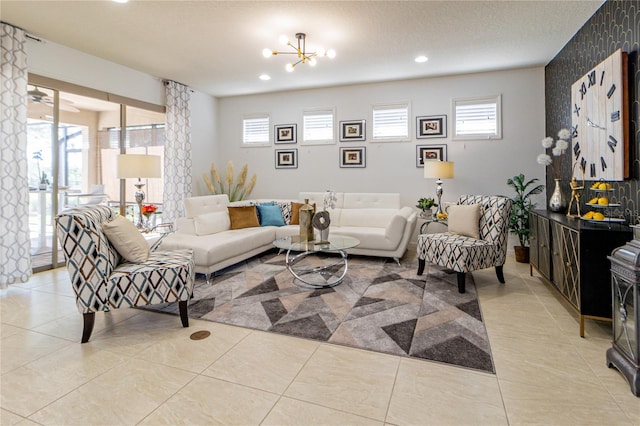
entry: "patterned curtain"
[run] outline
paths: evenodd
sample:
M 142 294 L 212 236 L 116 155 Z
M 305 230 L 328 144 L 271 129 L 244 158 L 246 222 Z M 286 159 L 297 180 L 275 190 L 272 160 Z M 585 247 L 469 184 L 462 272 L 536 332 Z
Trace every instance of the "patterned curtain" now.
M 191 196 L 192 184 L 191 137 L 190 112 L 190 90 L 187 86 L 171 81 L 165 82 L 166 90 L 166 122 L 165 145 L 164 180 L 163 221 L 173 222 L 179 217 L 184 216 L 183 198 Z
M 0 251 L 0 288 L 5 288 L 10 284 L 27 281 L 31 274 L 30 239 L 28 217 L 28 207 L 27 144 L 27 70 L 26 39 L 24 31 L 4 23 L 0 23 L 1 70 L 0 101 L 0 109 L 2 113 L 0 119 Z

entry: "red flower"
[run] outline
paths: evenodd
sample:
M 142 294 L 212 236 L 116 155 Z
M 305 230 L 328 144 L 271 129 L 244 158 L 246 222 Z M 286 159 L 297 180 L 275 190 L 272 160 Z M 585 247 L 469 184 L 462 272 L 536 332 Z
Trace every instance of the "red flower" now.
M 149 204 L 147 205 L 142 205 L 141 209 L 141 213 L 144 215 L 149 215 L 157 211 L 157 207 L 155 205 Z

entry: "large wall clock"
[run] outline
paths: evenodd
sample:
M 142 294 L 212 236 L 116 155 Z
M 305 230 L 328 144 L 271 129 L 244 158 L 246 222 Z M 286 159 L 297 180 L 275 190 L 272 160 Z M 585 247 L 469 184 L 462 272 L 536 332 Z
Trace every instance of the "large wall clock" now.
M 573 84 L 571 89 L 572 123 L 573 138 L 572 143 L 574 175 L 577 179 L 619 181 L 629 177 L 628 116 L 627 71 L 627 54 L 619 49 L 600 63 Z

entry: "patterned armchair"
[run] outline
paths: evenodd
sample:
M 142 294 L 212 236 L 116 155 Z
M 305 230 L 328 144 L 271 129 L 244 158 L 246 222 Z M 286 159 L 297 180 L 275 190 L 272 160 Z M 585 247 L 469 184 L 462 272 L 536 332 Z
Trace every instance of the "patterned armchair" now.
M 495 267 L 497 277 L 500 283 L 504 283 L 503 266 L 506 260 L 507 242 L 509 226 L 509 214 L 512 202 L 509 198 L 499 196 L 465 195 L 460 197 L 457 204 L 481 204 L 481 208 L 478 239 L 448 232 L 432 234 L 419 234 L 417 247 L 418 261 L 418 276 L 423 274 L 426 261 L 457 272 L 458 291 L 464 294 L 466 273 L 476 270 Z
M 110 244 L 102 230 L 102 224 L 111 220 L 114 215 L 111 209 L 105 205 L 91 205 L 65 210 L 56 218 L 58 233 L 58 238 L 65 256 L 66 264 L 76 298 L 76 304 L 84 319 L 84 327 L 81 343 L 87 342 L 92 334 L 95 318 L 95 312 L 102 311 L 108 312 L 113 309 L 178 301 L 181 320 L 184 327 L 188 327 L 187 305 L 192 293 L 195 273 L 192 250 L 183 250 L 167 252 L 157 251 L 151 252 L 148 261 L 141 263 L 122 262 L 119 254 Z

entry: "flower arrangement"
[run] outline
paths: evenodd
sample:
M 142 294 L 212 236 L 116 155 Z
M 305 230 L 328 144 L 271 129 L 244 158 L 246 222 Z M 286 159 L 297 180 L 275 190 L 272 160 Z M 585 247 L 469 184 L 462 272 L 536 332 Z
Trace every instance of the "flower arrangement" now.
M 146 204 L 148 205 L 142 205 L 141 210 L 142 215 L 144 215 L 147 219 L 148 220 L 150 216 L 156 212 L 157 210 L 157 206 L 150 204 Z
M 214 163 L 212 164 L 210 172 L 211 178 L 204 172 L 202 176 L 207 187 L 212 194 L 228 194 L 230 201 L 238 201 L 249 195 L 253 189 L 257 178 L 255 174 L 251 177 L 245 188 L 245 184 L 248 172 L 248 164 L 244 165 L 237 177 L 237 181 L 234 185 L 234 166 L 232 161 L 228 161 L 227 166 L 225 179 L 224 183 Z
M 557 158 L 556 164 L 551 156 L 545 153 L 538 155 L 537 160 L 538 163 L 545 166 L 551 166 L 553 179 L 561 179 L 561 174 L 563 154 L 569 146 L 569 141 L 571 138 L 571 133 L 569 129 L 563 128 L 558 133 L 558 138 L 555 142 L 552 137 L 547 137 L 542 140 L 542 145 L 545 150 L 551 148 L 553 157 Z
M 335 192 L 331 190 L 327 190 L 324 196 L 323 203 L 323 210 L 326 211 L 329 209 L 334 209 L 337 199 L 336 193 Z

